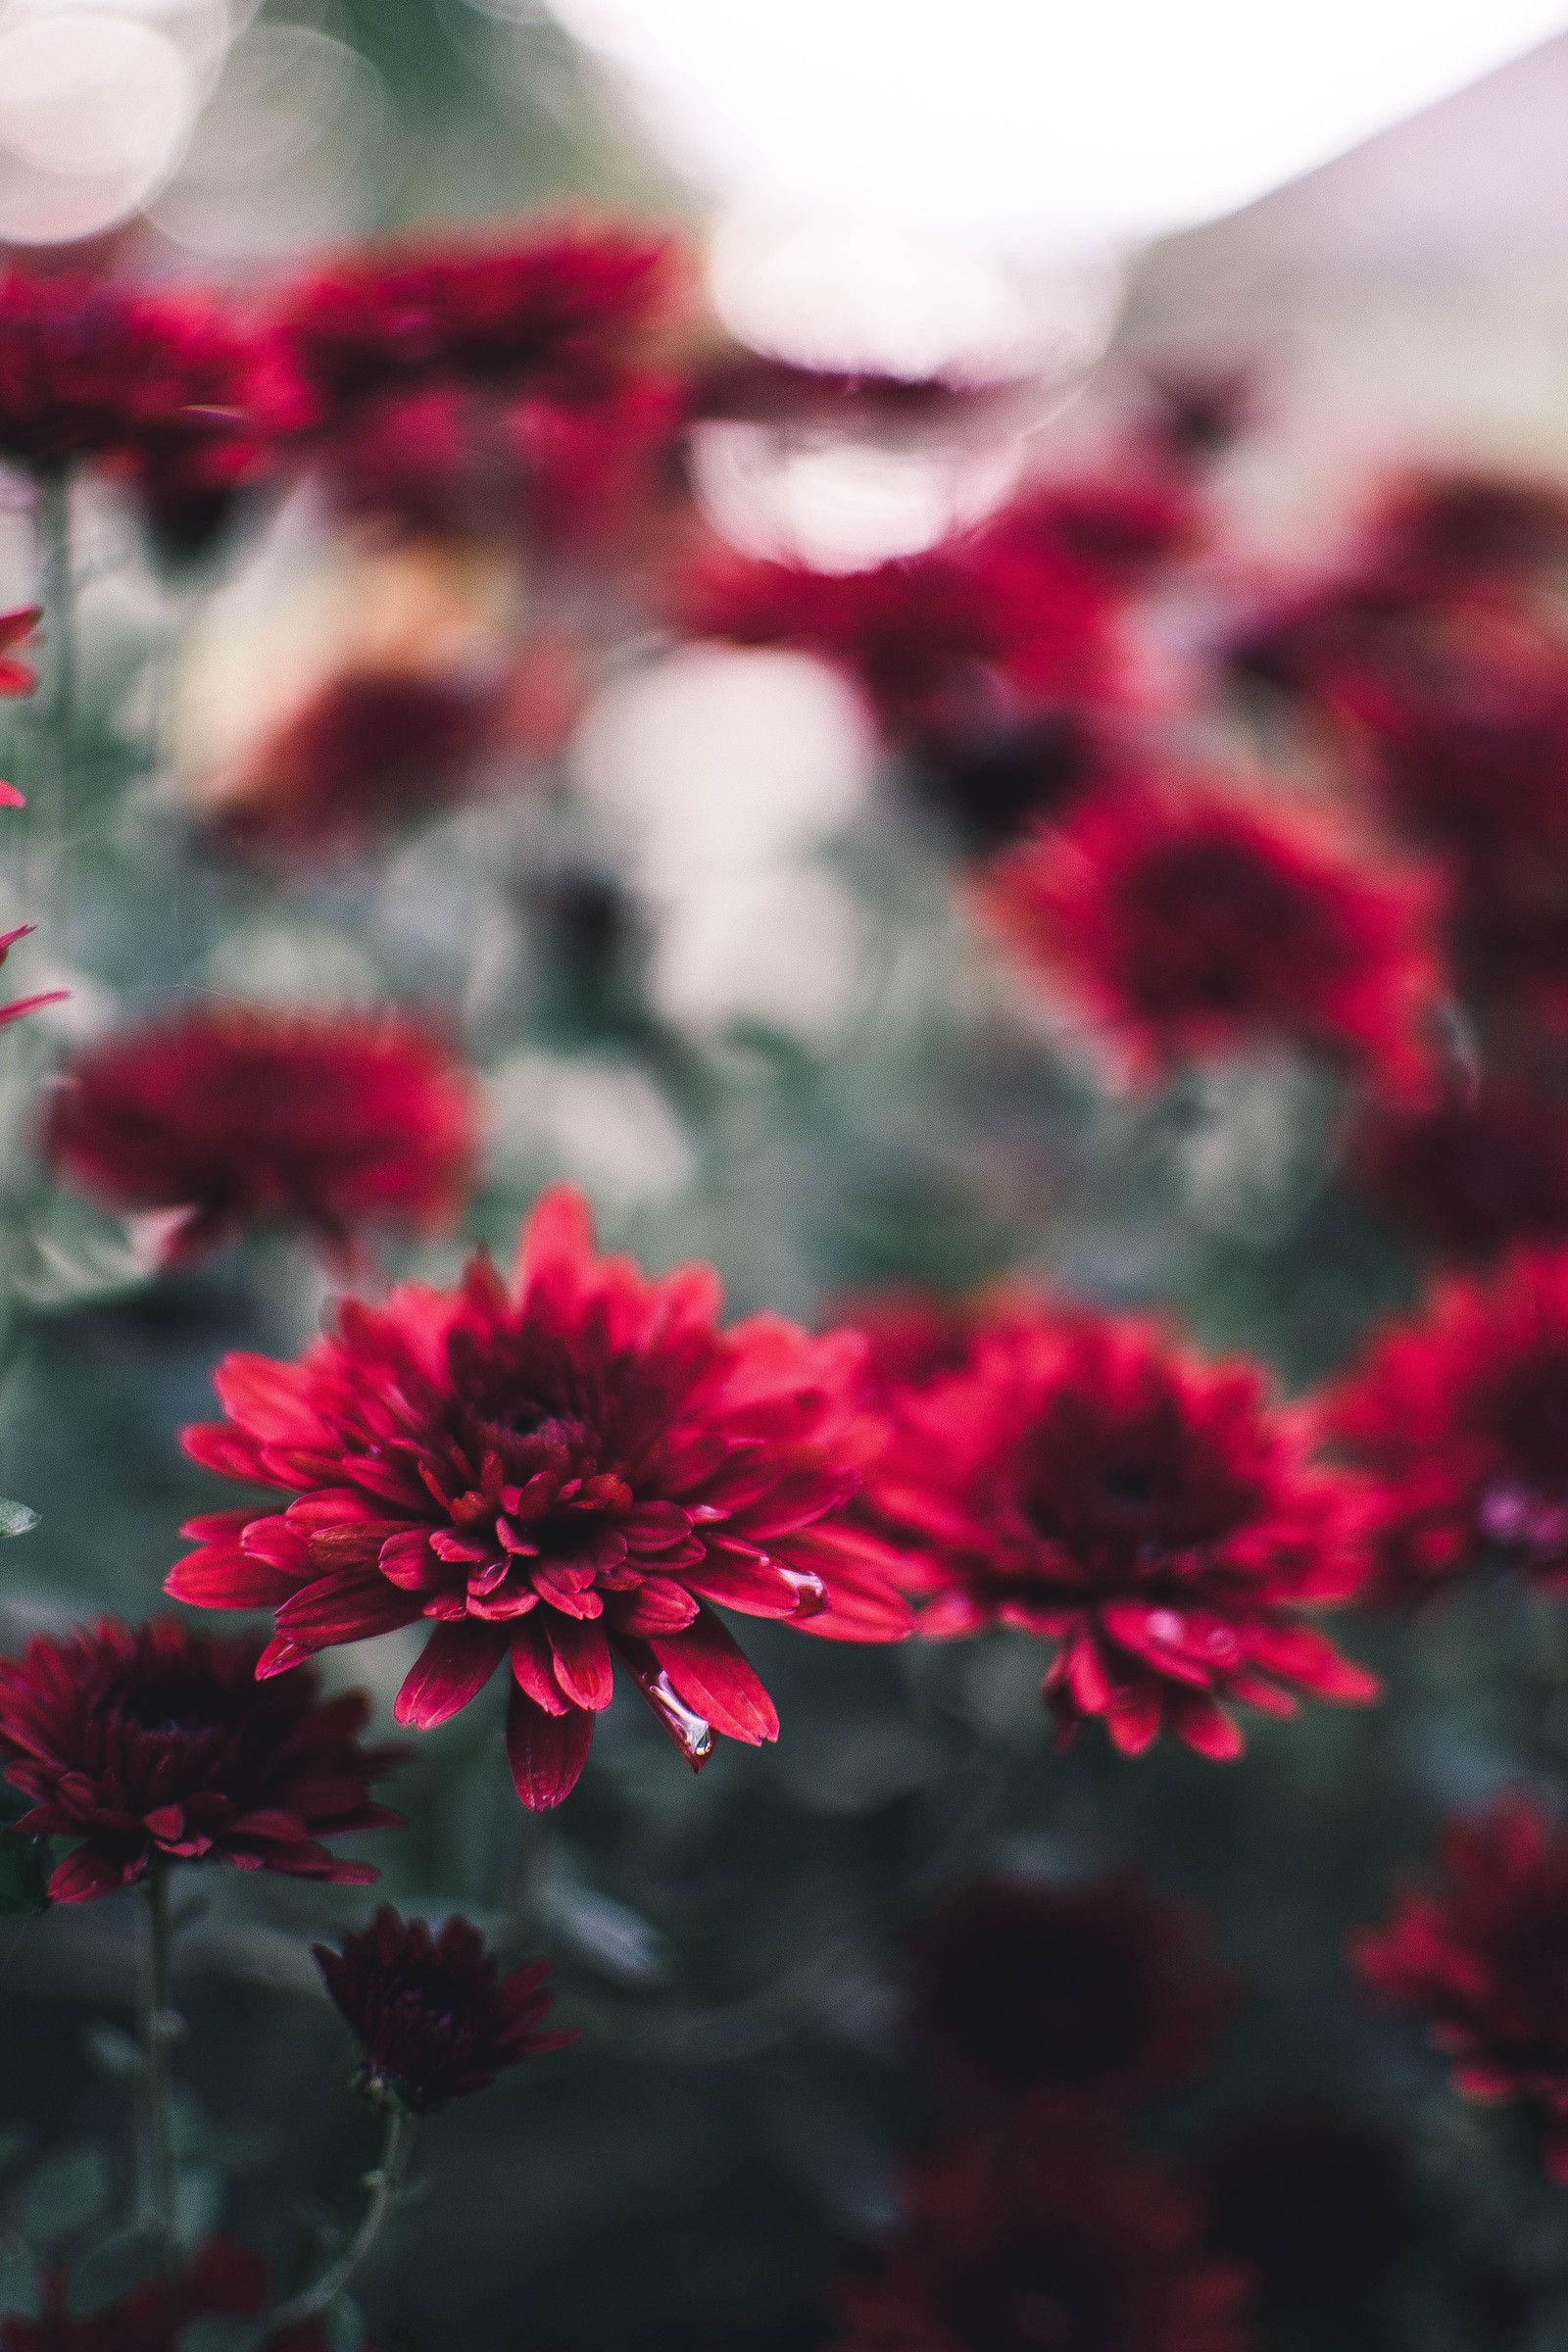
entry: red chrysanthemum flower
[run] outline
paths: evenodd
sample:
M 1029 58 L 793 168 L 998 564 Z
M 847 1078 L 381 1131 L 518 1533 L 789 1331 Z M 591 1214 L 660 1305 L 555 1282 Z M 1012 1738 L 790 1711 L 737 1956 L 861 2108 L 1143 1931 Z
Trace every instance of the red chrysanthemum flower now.
M 1081 565 L 1055 564 L 990 541 L 972 540 L 844 575 L 728 555 L 708 558 L 685 576 L 678 599 L 687 633 L 752 646 L 781 646 L 815 655 L 843 669 L 863 692 L 890 741 L 906 744 L 961 742 L 994 717 L 1000 702 L 1090 698 L 1110 691 L 1118 664 L 1110 633 L 1111 601 L 1102 586 Z
M 404 668 L 370 667 L 343 670 L 322 685 L 261 743 L 212 812 L 211 831 L 229 850 L 308 862 L 365 850 L 397 829 L 454 807 L 471 791 L 495 743 L 498 715 L 495 695 L 467 679 Z
M 580 2037 L 574 2030 L 540 2030 L 552 2004 L 549 1961 L 533 1961 L 503 1977 L 477 1930 L 462 1917 L 450 1917 L 437 1936 L 419 1920 L 406 1921 L 390 1906 L 381 1906 L 367 1929 L 345 1936 L 340 1950 L 313 1946 L 328 1993 L 358 2039 L 363 2057 L 358 2085 L 373 2103 L 426 2116 L 492 2084 L 499 2072 L 527 2058 L 569 2046 Z
M 1429 898 L 1416 882 L 1378 876 L 1297 817 L 1260 813 L 1216 790 L 1165 795 L 1152 787 L 1094 798 L 1058 828 L 1043 829 L 998 860 L 982 890 L 982 905 L 1028 958 L 1069 988 L 1119 1041 L 1132 1074 L 1148 1080 L 1180 1059 L 1268 1036 L 1349 1056 L 1402 1088 L 1426 1075 L 1419 1023 L 1441 993 L 1441 972 L 1424 937 Z
M 842 1295 L 833 1302 L 832 1322 L 858 1330 L 867 1345 L 862 1386 L 865 1398 L 879 1411 L 895 1407 L 905 1396 L 969 1365 L 976 1343 L 987 1334 L 1040 1314 L 1043 1302 L 1039 1293 L 1021 1282 L 999 1281 L 962 1295 L 943 1294 L 914 1284 Z
M 980 1881 L 925 1922 L 915 1937 L 911 2018 L 916 2034 L 964 2086 L 992 2095 L 1097 2101 L 1120 2100 L 1175 2081 L 1201 2060 L 1226 2004 L 1228 1985 L 1195 1964 L 1193 1927 L 1185 1913 L 1149 1895 L 1128 1873 L 1091 1883 L 1065 1886 L 1006 1878 Z
M 1071 563 L 1120 588 L 1137 588 L 1162 567 L 1196 551 L 1201 536 L 1200 518 L 1191 483 L 1180 476 L 1128 469 L 1124 473 L 1049 482 L 1026 490 L 986 528 L 988 542 L 1051 564 Z
M 390 1222 L 430 1234 L 454 1222 L 471 1187 L 477 1147 L 473 1082 L 432 1034 L 406 1018 L 378 1013 L 326 1014 L 232 1005 L 207 1008 L 111 1038 L 74 1063 L 50 1108 L 45 1145 L 52 1163 L 74 1183 L 120 1210 L 170 1212 L 173 1220 L 163 1242 L 166 1262 L 184 1262 L 249 1227 L 277 1220 L 301 1225 L 341 1257 L 368 1227 Z
M 1348 1139 L 1348 1169 L 1357 1188 L 1378 1210 L 1427 1250 L 1460 1260 L 1485 1260 L 1513 1246 L 1568 1240 L 1568 1100 L 1502 1081 L 1483 1081 L 1473 1094 L 1404 1110 L 1387 1104 L 1369 1104 Z
M 0 2352 L 179 2352 L 187 2328 L 204 2320 L 242 2321 L 264 2316 L 271 2300 L 270 2268 L 263 2257 L 227 2238 L 215 2238 L 190 2259 L 173 2282 L 160 2277 L 147 2279 L 112 2303 L 87 2315 L 74 2315 L 66 2308 L 66 2278 L 57 2272 L 45 2279 L 42 2311 L 35 2320 L 9 2313 L 0 2319 Z M 261 2337 L 256 2352 L 329 2352 L 330 2340 L 322 2322 L 312 2321 Z
M 11 649 L 28 639 L 42 615 L 39 607 L 26 607 L 0 613 L 0 697 L 12 698 L 29 695 L 37 684 L 36 674 L 31 665 L 16 658 Z
M 64 1001 L 70 992 L 62 989 L 42 991 L 0 1006 L 0 1027 L 47 1004 Z M 0 935 L 0 965 L 4 962 L 10 951 L 18 941 L 31 934 L 37 926 L 24 922 Z M 0 784 L 0 806 L 24 806 L 24 798 L 8 785 Z
M 1415 2239 L 1416 2224 L 1412 2168 L 1405 2147 L 1391 2132 L 1328 2101 L 1293 2101 L 1261 2106 L 1230 2119 L 1206 2149 L 1200 2169 L 1209 2245 L 1250 2272 L 1265 2311 L 1282 2321 L 1350 2319 L 1378 2294 Z
M 1200 1752 L 1220 1760 L 1240 1753 L 1244 1740 L 1225 1705 L 1237 1700 L 1291 1715 L 1298 1705 L 1284 1684 L 1343 1704 L 1375 1697 L 1378 1685 L 1298 1615 L 1302 1606 L 1348 1598 L 1363 1576 L 1360 1499 L 1340 1476 L 1310 1466 L 1298 1417 L 1268 1405 L 1260 1373 L 1245 1361 L 1202 1364 L 1145 1322 L 1082 1311 L 1046 1313 L 977 1342 L 969 1368 L 906 1398 L 866 1486 L 869 1507 L 922 1551 L 913 1588 L 925 1594 L 916 1630 L 939 1640 L 1008 1625 L 1059 1644 L 1043 1689 L 1065 1731 L 1101 1715 L 1117 1748 L 1137 1755 L 1168 1727 Z
M 405 247 L 348 257 L 287 293 L 280 307 L 279 331 L 313 402 L 317 427 L 331 427 L 365 401 L 436 383 L 464 384 L 498 391 L 528 390 L 569 402 L 598 399 L 618 387 L 669 294 L 671 248 L 644 230 L 550 225 L 502 246 Z
M 207 1607 L 276 1607 L 278 1632 L 259 1670 L 275 1675 L 319 1648 L 428 1620 L 431 1637 L 398 1695 L 398 1720 L 427 1730 L 467 1705 L 510 1652 L 509 1752 L 519 1795 L 534 1808 L 559 1804 L 580 1774 L 618 1656 L 681 1752 L 700 1765 L 718 1731 L 752 1744 L 777 1737 L 774 1707 L 711 1604 L 794 1622 L 828 1639 L 883 1642 L 906 1632 L 908 1616 L 886 1580 L 895 1556 L 842 1513 L 884 1431 L 857 1402 L 862 1343 L 852 1333 L 813 1339 L 775 1315 L 758 1315 L 720 1334 L 716 1277 L 700 1265 L 649 1280 L 627 1258 L 595 1258 L 588 1210 L 577 1195 L 557 1190 L 540 1202 L 520 1244 L 514 1294 L 481 1258 L 450 1294 L 407 1285 L 375 1307 L 350 1302 L 337 1328 L 294 1365 L 239 1353 L 224 1360 L 217 1384 L 230 1422 L 188 1431 L 186 1447 L 205 1467 L 298 1494 L 285 1512 L 228 1511 L 190 1529 L 207 1540 L 168 1580 L 172 1596 Z
M 1102 2132 L 1089 2128 L 1067 2138 L 1035 2135 L 1005 2149 L 960 2143 L 912 2175 L 906 2186 L 907 2225 L 871 2270 L 840 2287 L 844 2326 L 833 2352 L 1247 2352 L 1250 2339 L 1240 2319 L 1247 2288 L 1246 2273 L 1201 2251 L 1195 2211 L 1161 2173 L 1115 2157 Z
M 1424 2016 L 1434 2045 L 1453 2062 L 1451 2080 L 1460 2094 L 1481 2100 L 1525 2099 L 1542 2124 L 1544 2160 L 1550 2177 L 1568 2184 L 1568 2007 L 1562 1995 L 1568 1937 L 1568 1842 L 1525 1797 L 1515 1797 L 1477 1817 L 1450 1824 L 1442 1846 L 1447 1885 L 1438 1893 L 1409 1893 L 1399 1898 L 1387 1925 L 1357 1935 L 1350 1946 L 1357 1974 L 1373 1989 Z
M 1412 1604 L 1446 1590 L 1470 1567 L 1506 1563 L 1552 1592 L 1568 1591 L 1568 1252 L 1526 1252 L 1484 1283 L 1456 1279 L 1440 1285 L 1423 1315 L 1376 1334 L 1363 1359 L 1320 1403 L 1323 1431 L 1374 1482 L 1377 1494 L 1377 1599 Z
M 294 422 L 299 402 L 271 339 L 252 333 L 207 296 L 154 291 L 82 275 L 36 276 L 16 269 L 0 277 L 0 458 L 44 466 L 80 457 L 115 462 L 143 495 L 155 527 L 167 523 L 172 537 L 192 545 L 207 535 L 234 491 L 260 469 L 275 436 Z
M 88 1901 L 141 1879 L 157 1860 L 219 1860 L 296 1877 L 364 1886 L 379 1875 L 370 1865 L 336 1861 L 320 1839 L 401 1823 L 402 1816 L 370 1800 L 369 1786 L 400 1760 L 404 1750 L 359 1745 L 369 1703 L 357 1691 L 324 1701 L 311 1677 L 283 1687 L 256 1683 L 260 1643 L 243 1637 L 220 1640 L 167 1617 L 133 1629 L 107 1617 L 91 1630 L 32 1641 L 21 1657 L 0 1659 L 0 1746 L 6 1778 L 33 1801 L 18 1826 L 24 1835 L 75 1838 L 81 1842 L 54 1871 L 48 1889 L 57 1902 Z

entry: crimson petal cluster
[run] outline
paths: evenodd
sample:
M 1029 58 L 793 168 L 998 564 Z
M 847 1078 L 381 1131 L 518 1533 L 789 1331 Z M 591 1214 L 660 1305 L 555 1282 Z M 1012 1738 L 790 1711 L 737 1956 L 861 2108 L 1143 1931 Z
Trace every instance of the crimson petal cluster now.
M 1260 1373 L 1247 1362 L 1202 1363 L 1141 1320 L 1067 1309 L 1009 1322 L 978 1338 L 966 1368 L 907 1394 L 896 1410 L 893 1439 L 868 1478 L 868 1505 L 917 1555 L 918 1630 L 930 1639 L 968 1636 L 1000 1623 L 1056 1643 L 1044 1690 L 1065 1732 L 1101 1715 L 1116 1747 L 1136 1755 L 1167 1726 L 1199 1752 L 1220 1760 L 1240 1753 L 1243 1738 L 1226 1706 L 1238 1700 L 1288 1716 L 1298 1705 L 1290 1687 L 1347 1704 L 1376 1696 L 1375 1678 L 1342 1656 L 1299 1611 L 1351 1596 L 1364 1575 L 1361 1498 L 1351 1483 L 1309 1462 L 1306 1427 L 1268 1401 Z
M 558 1804 L 579 1777 L 619 1658 L 682 1753 L 700 1765 L 716 1731 L 752 1744 L 777 1737 L 775 1709 L 714 1607 L 787 1621 L 829 1639 L 884 1642 L 907 1631 L 907 1611 L 888 1582 L 897 1555 L 844 1513 L 885 1433 L 858 1401 L 863 1344 L 854 1333 L 813 1339 L 772 1314 L 719 1332 L 717 1278 L 700 1265 L 650 1280 L 628 1258 L 596 1259 L 586 1204 L 564 1189 L 544 1197 L 521 1240 L 514 1293 L 480 1259 L 452 1293 L 406 1285 L 376 1307 L 353 1302 L 298 1364 L 231 1354 L 217 1375 L 228 1420 L 186 1433 L 192 1457 L 223 1475 L 294 1491 L 286 1510 L 231 1509 L 192 1524 L 203 1544 L 169 1578 L 171 1595 L 205 1607 L 274 1608 L 278 1630 L 258 1670 L 270 1677 L 325 1647 L 425 1622 L 430 1637 L 397 1697 L 398 1720 L 427 1730 L 462 1710 L 510 1658 L 509 1752 L 518 1795 L 534 1808 Z
M 323 1700 L 312 1675 L 282 1687 L 256 1684 L 259 1643 L 247 1638 L 218 1639 L 167 1617 L 133 1629 L 112 1618 L 59 1639 L 39 1636 L 21 1656 L 0 1660 L 0 1745 L 6 1778 L 32 1801 L 17 1828 L 24 1834 L 79 1839 L 49 1880 L 50 1896 L 61 1902 L 88 1901 L 137 1881 L 158 1861 L 223 1860 L 237 1867 L 346 1885 L 366 1885 L 379 1874 L 368 1864 L 336 1860 L 321 1839 L 402 1823 L 402 1816 L 370 1800 L 369 1786 L 402 1759 L 402 1749 L 360 1745 L 369 1704 L 358 1691 Z

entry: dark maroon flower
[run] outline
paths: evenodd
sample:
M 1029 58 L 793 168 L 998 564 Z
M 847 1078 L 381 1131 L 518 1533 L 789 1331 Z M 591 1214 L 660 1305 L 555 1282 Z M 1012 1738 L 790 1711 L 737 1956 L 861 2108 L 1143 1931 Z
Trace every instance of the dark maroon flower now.
M 1215 789 L 1167 794 L 1151 786 L 1094 797 L 1057 828 L 1043 828 L 999 859 L 981 888 L 981 904 L 1026 957 L 1065 985 L 1102 1023 L 1121 1049 L 1130 1076 L 1150 1080 L 1184 1056 L 1224 1051 L 1259 1037 L 1289 1040 L 1369 1064 L 1396 1088 L 1410 1089 L 1428 1075 L 1420 1023 L 1441 999 L 1442 973 L 1427 939 L 1431 895 L 1413 879 L 1376 873 L 1329 835 L 1296 817 L 1257 810 Z
M 1411 2168 L 1407 2151 L 1396 2135 L 1338 2106 L 1316 2101 L 1267 2105 L 1231 2119 L 1210 2143 L 1201 2166 L 1210 2245 L 1250 2272 L 1266 2309 L 1282 2318 L 1347 2316 L 1378 2293 L 1410 2246 L 1415 2234 Z
M 672 255 L 665 241 L 640 230 L 555 224 L 538 225 L 510 243 L 410 246 L 347 257 L 287 293 L 279 309 L 279 331 L 313 402 L 317 429 L 348 421 L 349 412 L 368 399 L 443 383 L 590 402 L 615 390 L 637 359 L 649 326 L 668 301 Z
M 22 1656 L 0 1660 L 0 1744 L 6 1778 L 33 1801 L 17 1827 L 25 1835 L 74 1838 L 81 1841 L 51 1877 L 49 1891 L 56 1902 L 87 1901 L 141 1879 L 156 1860 L 225 1860 L 236 1867 L 349 1885 L 368 1885 L 379 1875 L 370 1865 L 336 1861 L 320 1839 L 402 1823 L 400 1815 L 370 1800 L 369 1787 L 402 1759 L 403 1749 L 359 1745 L 370 1707 L 358 1691 L 322 1700 L 313 1676 L 281 1686 L 256 1684 L 259 1643 L 245 1637 L 218 1639 L 171 1617 L 134 1628 L 105 1617 L 93 1629 L 32 1641 Z
M 1204 1364 L 1147 1322 L 1078 1309 L 1042 1309 L 978 1337 L 963 1369 L 896 1399 L 892 1442 L 870 1469 L 864 1506 L 915 1553 L 906 1581 L 921 1598 L 916 1630 L 931 1639 L 964 1638 L 1001 1623 L 1056 1644 L 1043 1690 L 1066 1732 L 1099 1715 L 1120 1751 L 1141 1754 L 1166 1727 L 1213 1760 L 1240 1754 L 1244 1739 L 1227 1708 L 1234 1700 L 1292 1715 L 1298 1704 L 1286 1685 L 1345 1704 L 1377 1696 L 1376 1679 L 1339 1654 L 1300 1611 L 1349 1597 L 1364 1577 L 1362 1501 L 1351 1484 L 1309 1463 L 1306 1424 L 1269 1402 L 1260 1369 L 1243 1360 Z
M 341 671 L 317 690 L 252 755 L 213 811 L 212 830 L 231 850 L 307 861 L 364 850 L 399 828 L 448 808 L 469 794 L 494 744 L 496 712 L 493 695 L 468 679 L 414 669 L 375 667 Z
M 230 1004 L 112 1037 L 74 1061 L 51 1106 L 46 1135 L 48 1157 L 72 1182 L 120 1210 L 171 1213 L 163 1245 L 166 1262 L 183 1262 L 247 1229 L 271 1220 L 298 1224 L 342 1257 L 368 1227 L 391 1223 L 429 1234 L 453 1223 L 471 1187 L 476 1148 L 473 1082 L 431 1033 L 406 1018 L 381 1013 L 329 1015 Z
M 1069 2137 L 1030 2136 L 1005 2148 L 958 2144 L 909 2178 L 906 2228 L 868 2273 L 840 2287 L 844 2326 L 833 2352 L 1246 2352 L 1251 2340 L 1239 2316 L 1247 2285 L 1245 2273 L 1201 2251 L 1194 2210 L 1160 2173 L 1114 2157 L 1102 2132 L 1088 2125 Z
M 1101 2100 L 1124 2098 L 1178 2079 L 1201 2059 L 1225 2005 L 1227 1985 L 1194 1964 L 1192 1924 L 1184 1913 L 1155 1899 L 1126 1874 L 1087 1884 L 1055 1885 L 1017 1879 L 981 1880 L 928 1920 L 915 1937 L 911 2017 L 916 2034 L 963 2083 L 996 2094 Z
M 1530 2104 L 1541 2126 L 1543 2159 L 1552 2179 L 1568 2184 L 1568 1839 L 1526 1797 L 1517 1796 L 1479 1816 L 1449 1825 L 1442 1852 L 1447 1885 L 1436 1893 L 1404 1893 L 1386 1925 L 1357 1935 L 1350 1947 L 1358 1975 L 1371 1988 L 1425 2018 L 1432 2042 L 1450 2062 L 1453 2087 L 1467 2097 L 1488 2101 L 1521 2098 Z
M 540 2031 L 552 2004 L 549 1962 L 536 1960 L 501 1978 L 498 1962 L 470 1922 L 453 1916 L 435 1936 L 421 1920 L 405 1921 L 389 1906 L 381 1906 L 368 1928 L 344 1937 L 340 1951 L 313 1946 L 329 1994 L 362 2047 L 360 2086 L 372 2102 L 426 2116 L 492 2084 L 499 2072 L 527 2058 L 571 2045 L 580 2037 L 574 2031 Z
M 1551 481 L 1471 471 L 1418 472 L 1384 488 L 1364 531 L 1364 563 L 1372 575 L 1410 582 L 1437 596 L 1481 583 L 1529 585 L 1540 575 L 1568 564 L 1568 488 Z
M 270 2269 L 264 2258 L 229 2239 L 214 2238 L 188 2261 L 174 2281 L 150 2278 L 109 2305 L 86 2315 L 74 2315 L 66 2309 L 64 2277 L 57 2273 L 46 2278 L 42 2310 L 35 2320 L 9 2313 L 0 2319 L 0 2352 L 179 2352 L 187 2328 L 203 2320 L 246 2320 L 263 2316 L 271 2301 Z M 262 2337 L 256 2352 L 329 2352 L 329 2338 L 322 2323 L 313 2321 Z
M 1349 1139 L 1348 1165 L 1353 1184 L 1381 1213 L 1424 1248 L 1449 1259 L 1481 1261 L 1516 1245 L 1568 1240 L 1568 1100 L 1503 1081 L 1483 1080 L 1474 1091 L 1422 1108 L 1370 1104 L 1360 1113 Z
M 1192 487 L 1182 476 L 1130 469 L 1047 483 L 1025 490 L 985 529 L 986 541 L 1050 564 L 1072 564 L 1114 587 L 1137 588 L 1163 567 L 1195 552 L 1202 532 Z
M 557 1805 L 579 1778 L 618 1657 L 681 1752 L 698 1767 L 719 1731 L 754 1745 L 778 1735 L 774 1707 L 712 1604 L 789 1622 L 827 1639 L 878 1642 L 903 1637 L 908 1614 L 887 1579 L 899 1558 L 845 1513 L 885 1430 L 859 1403 L 863 1344 L 854 1332 L 813 1339 L 778 1316 L 759 1315 L 721 1334 L 714 1274 L 694 1265 L 651 1281 L 626 1257 L 596 1258 L 586 1203 L 561 1189 L 543 1198 L 520 1241 L 514 1292 L 480 1258 L 452 1293 L 404 1285 L 376 1306 L 353 1302 L 297 1365 L 240 1353 L 225 1358 L 216 1383 L 230 1420 L 186 1432 L 186 1449 L 209 1469 L 295 1494 L 286 1511 L 231 1510 L 189 1527 L 204 1544 L 175 1568 L 166 1589 L 198 1607 L 276 1608 L 277 1635 L 259 1671 L 276 1675 L 319 1649 L 426 1621 L 430 1638 L 398 1695 L 398 1719 L 427 1730 L 457 1714 L 510 1659 L 509 1753 L 519 1796 L 536 1808 Z

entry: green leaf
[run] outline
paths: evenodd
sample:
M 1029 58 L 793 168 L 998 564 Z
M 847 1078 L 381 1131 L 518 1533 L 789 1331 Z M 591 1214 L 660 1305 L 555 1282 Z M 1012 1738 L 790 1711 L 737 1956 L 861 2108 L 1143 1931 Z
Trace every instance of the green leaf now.
M 159 2258 L 160 2242 L 158 2232 L 143 2223 L 117 2230 L 100 2239 L 73 2264 L 67 2298 L 68 2310 L 78 2316 L 88 2316 L 118 2300 L 154 2272 Z
M 52 2153 L 37 2166 L 24 2186 L 19 2201 L 19 2218 L 27 2235 L 47 2248 L 75 2235 L 101 2215 L 109 2204 L 111 2189 L 110 2166 L 104 2149 L 95 2141 L 75 2141 Z
M 45 1842 L 8 1831 L 0 1831 L 0 1919 L 26 1919 L 39 1916 L 50 1906 L 47 1890 L 48 1863 Z
M 19 1537 L 31 1531 L 38 1523 L 38 1513 L 22 1502 L 0 1496 L 0 1538 Z

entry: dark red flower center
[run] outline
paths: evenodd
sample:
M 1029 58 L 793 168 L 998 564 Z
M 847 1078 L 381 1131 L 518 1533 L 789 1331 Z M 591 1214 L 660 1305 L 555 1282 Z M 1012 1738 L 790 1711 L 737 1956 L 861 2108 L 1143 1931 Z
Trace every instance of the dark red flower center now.
M 1345 940 L 1317 897 L 1240 842 L 1198 839 L 1165 846 L 1129 873 L 1123 884 L 1129 982 L 1135 993 L 1152 1004 L 1185 1005 L 1230 1014 L 1255 1004 L 1273 982 L 1308 970 L 1320 981 L 1345 967 Z
M 1477 1520 L 1482 1534 L 1493 1543 L 1548 1557 L 1568 1551 L 1568 1346 L 1539 1348 L 1476 1393 L 1474 1424 L 1494 1446 L 1501 1459 L 1478 1497 Z

